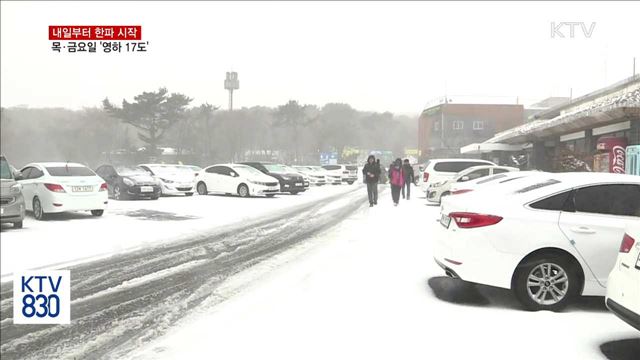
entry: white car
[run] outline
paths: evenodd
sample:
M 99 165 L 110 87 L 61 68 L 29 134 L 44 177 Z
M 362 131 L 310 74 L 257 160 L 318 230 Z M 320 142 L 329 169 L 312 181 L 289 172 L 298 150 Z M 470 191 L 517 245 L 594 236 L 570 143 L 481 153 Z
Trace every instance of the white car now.
M 434 256 L 437 263 L 450 275 L 470 282 L 512 289 L 525 308 L 532 310 L 559 310 L 569 302 L 574 295 L 605 296 L 607 276 L 615 263 L 618 248 L 627 222 L 640 220 L 640 176 L 603 173 L 574 173 L 550 174 L 537 176 L 494 187 L 489 191 L 481 191 L 445 198 L 441 207 L 440 227 L 434 241 Z
M 329 184 L 334 185 L 338 185 L 342 184 L 342 180 L 343 178 L 342 174 L 338 174 L 332 171 L 329 171 L 320 166 L 309 166 L 309 168 L 315 171 L 319 174 L 321 174 L 325 176 L 326 183 Z
M 606 305 L 609 309 L 620 318 L 640 331 L 640 221 L 635 221 L 629 223 L 625 234 L 619 248 L 618 258 L 609 276 L 607 284 Z
M 350 185 L 358 180 L 358 167 L 355 165 L 341 165 L 338 164 L 334 165 L 326 165 L 322 166 L 326 171 L 334 175 L 341 175 L 341 182 L 345 182 Z
M 326 178 L 324 173 L 312 168 L 308 166 L 292 166 L 296 171 L 304 175 L 309 181 L 311 185 L 317 186 L 321 186 L 326 184 Z
M 434 159 L 426 162 L 423 167 L 424 167 L 421 186 L 422 191 L 426 193 L 431 184 L 445 181 L 453 177 L 458 173 L 470 167 L 485 165 L 491 165 L 495 166 L 497 165 L 489 161 L 477 159 Z
M 497 174 L 519 171 L 519 168 L 500 166 L 484 165 L 470 167 L 464 170 L 455 175 L 451 178 L 437 183 L 432 183 L 428 189 L 426 195 L 428 202 L 440 203 L 440 198 L 451 194 L 451 188 L 454 184 L 458 184 L 476 180 L 481 178 L 485 178 L 492 175 Z
M 196 180 L 198 195 L 206 195 L 211 193 L 230 194 L 236 194 L 242 197 L 255 196 L 259 196 L 273 197 L 276 193 L 280 192 L 280 187 L 278 179 L 265 174 L 251 166 L 239 164 L 218 164 L 207 167 L 200 172 Z
M 524 178 L 541 174 L 546 174 L 548 173 L 532 170 L 534 171 L 518 171 L 502 173 L 465 182 L 453 183 L 451 186 L 450 191 L 451 195 L 458 195 L 478 190 L 489 189 L 493 186 L 499 186 L 500 184 L 504 184 Z
M 72 163 L 44 162 L 42 163 L 31 163 L 21 169 L 22 178 L 19 182 L 22 186 L 22 192 L 24 197 L 26 210 L 32 211 L 36 220 L 42 220 L 46 218 L 47 214 L 54 213 L 80 211 L 90 211 L 93 216 L 101 216 L 106 208 L 108 201 L 107 183 L 90 169 L 82 164 Z
M 143 168 L 154 176 L 154 178 L 160 182 L 162 195 L 182 195 L 191 196 L 195 191 L 195 176 L 193 170 L 184 165 L 172 164 L 142 164 L 138 166 Z

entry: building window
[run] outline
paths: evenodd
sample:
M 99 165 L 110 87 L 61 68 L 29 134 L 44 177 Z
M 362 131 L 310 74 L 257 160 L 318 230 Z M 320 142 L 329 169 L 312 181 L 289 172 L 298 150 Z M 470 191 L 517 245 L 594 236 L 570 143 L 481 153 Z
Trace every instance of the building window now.
M 474 121 L 473 124 L 473 130 L 483 130 L 484 128 L 484 121 L 483 121 L 479 120 L 481 121 Z
M 464 125 L 464 122 L 462 121 L 453 121 L 453 129 L 456 130 L 462 130 Z

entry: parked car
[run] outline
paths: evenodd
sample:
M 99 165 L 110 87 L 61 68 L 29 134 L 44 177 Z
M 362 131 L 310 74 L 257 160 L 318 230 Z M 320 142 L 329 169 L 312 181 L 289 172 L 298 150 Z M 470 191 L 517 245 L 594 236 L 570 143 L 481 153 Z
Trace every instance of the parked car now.
M 280 192 L 287 192 L 293 195 L 297 194 L 306 190 L 304 186 L 304 180 L 302 176 L 296 173 L 292 173 L 286 170 L 284 166 L 279 164 L 267 162 L 244 162 L 240 164 L 251 166 L 264 173 L 277 179 L 280 185 Z
M 192 171 L 186 168 L 182 165 L 170 164 L 143 164 L 138 165 L 155 177 L 154 178 L 160 182 L 161 190 L 162 195 L 179 195 L 192 196 L 195 190 L 195 177 Z
M 491 165 L 495 166 L 497 165 L 489 161 L 477 159 L 435 159 L 427 161 L 424 165 L 424 170 L 422 174 L 422 180 L 421 189 L 426 193 L 431 184 L 445 181 L 453 177 L 458 173 L 470 167 L 485 165 Z
M 18 173 L 17 179 L 15 174 L 5 157 L 6 156 L 0 155 L 0 223 L 12 223 L 14 228 L 22 228 L 25 215 L 25 204 L 22 192 L 22 185 L 15 180 L 19 180 L 21 175 Z
M 628 224 L 619 249 L 617 260 L 609 276 L 607 283 L 606 305 L 608 309 L 620 318 L 638 330 L 640 330 L 640 221 L 635 221 Z
M 496 186 L 532 176 L 541 175 L 548 175 L 548 173 L 532 170 L 534 171 L 515 171 L 502 173 L 465 182 L 457 182 L 452 184 L 450 190 L 451 195 L 458 195 L 487 188 L 491 188 L 492 186 Z
M 117 200 L 138 199 L 149 198 L 147 199 L 157 200 L 161 193 L 161 188 L 159 182 L 147 171 L 141 167 L 133 166 L 115 166 L 107 164 L 97 167 L 96 172 L 101 178 L 105 180 L 108 186 L 108 194 Z
M 492 191 L 481 191 L 444 198 L 441 207 L 440 230 L 434 240 L 434 258 L 447 274 L 471 282 L 511 289 L 525 308 L 532 310 L 560 310 L 576 295 L 605 296 L 607 276 L 615 263 L 618 248 L 627 222 L 640 220 L 640 177 L 620 174 L 595 173 L 564 173 L 538 176 L 492 188 Z
M 338 164 L 334 165 L 325 165 L 321 167 L 333 174 L 341 176 L 341 181 L 349 184 L 350 185 L 358 180 L 358 167 L 355 165 L 341 165 Z
M 203 169 L 199 166 L 193 165 L 181 165 L 185 168 L 189 169 L 194 172 L 194 176 L 197 177 L 202 170 Z
M 489 165 L 482 165 L 478 166 L 474 166 L 466 169 L 458 173 L 451 178 L 436 183 L 432 183 L 428 189 L 426 195 L 428 201 L 439 204 L 441 197 L 447 196 L 451 194 L 451 188 L 453 184 L 462 183 L 490 176 L 496 174 L 504 173 L 508 172 L 519 171 L 519 168 Z
M 295 169 L 305 175 L 309 179 L 310 185 L 321 186 L 326 184 L 326 178 L 324 170 L 317 170 L 310 166 L 291 166 Z
M 286 170 L 291 173 L 297 174 L 301 176 L 302 176 L 305 189 L 307 191 L 310 186 L 310 182 L 311 184 L 310 178 L 303 172 L 298 170 L 291 166 L 283 165 L 285 169 Z
M 90 169 L 82 164 L 58 162 L 30 163 L 21 169 L 22 178 L 20 181 L 24 197 L 26 210 L 32 211 L 36 220 L 42 220 L 46 218 L 47 214 L 74 211 L 90 211 L 93 216 L 101 216 L 106 208 L 108 201 L 108 191 L 107 183 Z
M 278 179 L 271 176 L 267 175 L 251 166 L 239 164 L 216 164 L 208 167 L 201 171 L 196 180 L 198 195 L 206 195 L 211 193 L 232 194 L 236 194 L 243 197 L 263 195 L 267 197 L 272 197 L 280 191 L 280 185 Z
M 326 181 L 327 184 L 336 185 L 341 185 L 342 183 L 342 178 L 343 180 L 342 174 L 337 174 L 333 172 L 327 170 L 320 166 L 310 166 L 311 169 L 316 171 L 320 174 L 324 174 Z

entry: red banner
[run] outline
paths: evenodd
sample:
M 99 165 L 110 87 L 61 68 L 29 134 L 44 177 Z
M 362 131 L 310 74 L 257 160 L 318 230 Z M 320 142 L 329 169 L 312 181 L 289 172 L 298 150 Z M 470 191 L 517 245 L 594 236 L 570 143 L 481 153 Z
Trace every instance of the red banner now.
M 142 27 L 138 25 L 121 25 L 113 26 L 109 25 L 97 26 L 71 25 L 66 25 L 64 26 L 49 26 L 49 40 L 141 40 L 142 38 L 141 33 Z

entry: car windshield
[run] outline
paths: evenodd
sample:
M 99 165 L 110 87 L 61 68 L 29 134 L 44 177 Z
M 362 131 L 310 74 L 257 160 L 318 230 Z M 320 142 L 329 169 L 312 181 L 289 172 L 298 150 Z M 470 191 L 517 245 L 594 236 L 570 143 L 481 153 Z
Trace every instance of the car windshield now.
M 285 166 L 277 164 L 264 164 L 264 167 L 270 172 L 286 172 L 288 171 Z
M 11 170 L 7 161 L 3 158 L 1 159 L 0 160 L 0 178 L 3 179 L 12 179 L 13 177 Z
M 248 166 L 241 166 L 237 165 L 232 167 L 235 171 L 239 173 L 240 175 L 247 176 L 253 175 L 254 176 L 259 175 L 263 175 L 263 173 L 256 169 L 252 167 Z
M 54 167 L 46 167 L 47 172 L 52 176 L 56 177 L 79 176 L 93 176 L 96 174 L 92 170 L 86 167 L 74 166 L 56 166 Z
M 142 175 L 148 175 L 149 173 L 145 170 L 139 167 L 118 166 L 120 167 L 116 167 L 116 172 L 121 175 L 125 176 Z
M 179 174 L 193 171 L 186 167 L 177 165 L 164 165 L 162 166 L 150 166 L 149 168 L 156 174 Z

